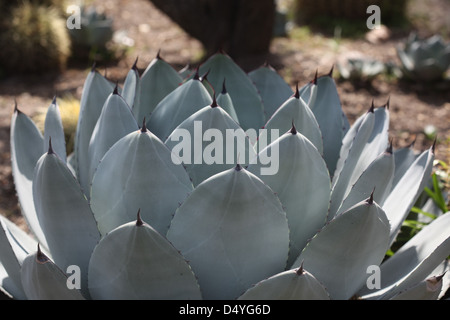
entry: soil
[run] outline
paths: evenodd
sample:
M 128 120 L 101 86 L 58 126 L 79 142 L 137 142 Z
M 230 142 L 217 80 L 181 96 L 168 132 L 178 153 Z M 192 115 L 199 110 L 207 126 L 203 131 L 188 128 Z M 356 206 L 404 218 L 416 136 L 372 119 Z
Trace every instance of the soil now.
M 379 77 L 370 82 L 360 83 L 340 80 L 335 76 L 343 109 L 351 123 L 368 109 L 374 100 L 375 106 L 381 106 L 389 100 L 391 122 L 390 133 L 393 140 L 394 148 L 404 147 L 415 141 L 414 148 L 419 151 L 429 148 L 433 144 L 433 140 L 426 137 L 423 129 L 428 125 L 433 125 L 437 131 L 436 157 L 449 163 L 450 115 L 450 85 L 446 82 L 436 85 L 427 85 L 404 81 L 394 78 Z M 93 1 L 113 19 L 115 30 L 124 30 L 129 38 L 134 40 L 134 46 L 117 60 L 109 64 L 98 64 L 97 69 L 101 72 L 106 72 L 108 78 L 120 84 L 137 57 L 139 70 L 143 71 L 160 50 L 162 58 L 173 65 L 178 70 L 188 64 L 194 64 L 199 62 L 203 55 L 202 45 L 186 33 L 152 5 L 149 0 L 105 0 L 107 1 Z M 395 48 L 406 39 L 410 30 L 388 30 L 388 36 L 381 31 L 377 34 L 369 33 L 365 37 L 349 39 L 335 37 L 309 31 L 306 37 L 277 37 L 273 39 L 269 56 L 267 61 L 294 87 L 296 83 L 302 85 L 312 80 L 316 71 L 320 74 L 327 74 L 333 66 L 344 57 L 353 53 L 360 54 L 386 62 L 399 63 Z M 24 226 L 17 200 L 11 172 L 9 136 L 11 118 L 16 100 L 21 111 L 31 116 L 47 108 L 55 94 L 59 96 L 69 92 L 80 99 L 83 84 L 90 67 L 90 62 L 72 63 L 64 72 L 57 75 L 12 76 L 0 81 L 0 212 L 20 225 Z M 424 35 L 428 35 L 445 30 L 444 35 L 449 36 L 448 15 L 450 8 L 450 2 L 445 0 L 411 1 L 417 4 L 415 11 L 432 18 L 425 21 L 419 19 L 416 24 Z M 429 5 L 423 8 L 425 2 Z

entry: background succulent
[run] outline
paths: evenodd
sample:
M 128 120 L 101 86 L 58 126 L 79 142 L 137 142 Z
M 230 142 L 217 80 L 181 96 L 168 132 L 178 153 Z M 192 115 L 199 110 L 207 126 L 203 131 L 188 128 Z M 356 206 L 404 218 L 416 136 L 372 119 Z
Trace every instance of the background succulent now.
M 11 123 L 12 168 L 20 205 L 34 236 L 28 235 L 2 216 L 0 232 L 0 282 L 3 289 L 15 298 L 48 299 L 58 292 L 58 299 L 309 299 L 349 299 L 353 297 L 384 299 L 408 297 L 437 298 L 448 286 L 441 276 L 448 267 L 445 262 L 450 252 L 449 213 L 438 217 L 389 258 L 385 258 L 411 208 L 429 180 L 434 160 L 434 146 L 416 156 L 398 155 L 388 140 L 389 108 L 372 106 L 351 126 L 342 110 L 335 84 L 330 75 L 318 77 L 292 92 L 272 68 L 265 66 L 251 74 L 244 73 L 226 54 L 218 53 L 202 64 L 194 74 L 183 79 L 158 55 L 141 77 L 135 67 L 130 70 L 122 88 L 115 86 L 93 69 L 87 77 L 83 91 L 74 152 L 67 155 L 61 121 L 56 102 L 49 107 L 43 135 L 29 118 L 16 108 Z M 259 160 L 274 152 L 279 152 L 279 168 L 274 175 L 262 174 L 263 161 L 241 162 L 236 153 L 228 165 L 206 163 L 190 166 L 174 162 L 170 136 L 179 129 L 189 130 L 194 120 L 202 122 L 204 128 L 248 131 L 262 127 L 280 129 L 280 137 L 264 148 L 259 148 L 262 139 L 247 139 Z M 368 288 L 368 269 L 380 266 L 380 287 Z M 69 285 L 72 278 L 66 275 L 74 265 L 80 269 L 81 283 L 77 289 Z M 227 108 L 234 117 L 218 104 L 215 95 L 220 91 L 229 98 Z M 167 95 L 156 95 L 164 89 Z M 199 148 L 203 153 L 208 145 Z
M 450 44 L 446 44 L 439 35 L 435 35 L 426 39 L 420 39 L 417 34 L 411 33 L 403 47 L 398 47 L 397 50 L 398 56 L 401 62 L 402 69 L 406 76 L 415 80 L 429 82 L 442 80 L 450 65 Z

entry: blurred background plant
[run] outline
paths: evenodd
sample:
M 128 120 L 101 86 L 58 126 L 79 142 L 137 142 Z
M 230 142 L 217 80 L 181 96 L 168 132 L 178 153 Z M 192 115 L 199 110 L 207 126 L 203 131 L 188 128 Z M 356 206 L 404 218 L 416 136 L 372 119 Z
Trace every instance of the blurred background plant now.
M 123 31 L 119 30 L 115 32 L 112 19 L 102 12 L 95 5 L 89 4 L 93 1 L 45 0 L 13 0 L 0 3 L 0 60 L 0 76 L 5 76 L 13 73 L 18 74 L 59 73 L 64 72 L 70 63 L 74 62 L 89 66 L 94 62 L 115 62 L 122 57 L 133 44 Z M 74 14 L 79 14 L 80 28 L 68 28 L 67 21 Z M 69 12 L 70 5 L 74 5 L 81 10 L 78 12 Z
M 62 1 L 56 1 L 54 6 L 51 0 L 30 1 L 4 1 L 0 13 L 0 72 L 8 74 L 13 72 L 18 73 L 36 73 L 56 71 L 59 72 L 65 70 L 70 54 L 70 38 L 67 32 L 65 19 L 61 15 L 57 5 Z

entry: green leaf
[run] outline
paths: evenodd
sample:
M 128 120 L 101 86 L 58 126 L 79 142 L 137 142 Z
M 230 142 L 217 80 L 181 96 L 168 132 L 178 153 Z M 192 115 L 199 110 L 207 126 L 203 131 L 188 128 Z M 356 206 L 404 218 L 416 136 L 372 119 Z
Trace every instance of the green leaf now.
M 79 180 L 84 192 L 88 193 L 90 181 L 89 180 L 90 160 L 88 154 L 88 150 L 91 136 L 106 100 L 113 90 L 112 84 L 105 78 L 93 69 L 88 75 L 85 81 L 80 103 L 80 110 L 77 127 L 74 150 L 76 167 L 75 168 L 77 180 Z
M 46 114 L 44 129 L 44 147 L 42 150 L 42 154 L 48 150 L 50 137 L 52 140 L 52 145 L 55 152 L 65 163 L 67 160 L 66 147 L 64 131 L 63 127 L 60 113 L 59 108 L 56 101 L 56 96 L 52 103 L 49 107 Z
M 100 161 L 108 150 L 120 139 L 131 132 L 138 130 L 139 127 L 129 107 L 123 98 L 116 92 L 115 92 L 109 96 L 105 103 L 96 125 L 92 133 L 88 151 L 89 163 L 89 178 L 88 182 L 91 183 L 95 171 Z M 86 195 L 89 195 L 89 189 L 86 189 Z
M 33 200 L 32 183 L 34 176 L 34 169 L 38 160 L 42 156 L 44 143 L 42 134 L 30 118 L 16 108 L 12 117 L 11 124 L 11 135 L 10 139 L 11 151 L 11 158 L 12 174 L 21 209 L 22 214 L 31 230 L 43 247 L 47 247 L 46 240 L 38 220 Z
M 330 178 L 324 160 L 316 148 L 308 139 L 293 128 L 290 132 L 286 133 L 259 153 L 257 163 L 249 165 L 248 170 L 256 175 L 270 187 L 278 196 L 286 212 L 289 226 L 290 246 L 288 268 L 294 262 L 310 238 L 325 225 L 329 205 L 331 189 Z M 268 154 L 275 155 L 272 165 L 276 166 L 276 170 L 268 173 L 264 170 L 266 166 L 264 162 Z
M 39 222 L 45 235 L 53 260 L 63 271 L 70 265 L 78 265 L 82 271 L 81 282 L 85 286 L 87 279 L 87 267 L 91 253 L 100 236 L 92 213 L 88 203 L 77 181 L 64 162 L 58 158 L 50 147 L 49 152 L 43 155 L 37 163 L 33 183 L 33 197 Z
M 181 164 L 175 164 L 170 151 L 159 139 L 144 127 L 127 135 L 120 140 L 107 152 L 99 165 L 93 178 L 91 192 L 91 207 L 102 235 L 123 224 L 135 219 L 136 213 L 140 208 L 142 217 L 157 230 L 162 234 L 166 233 L 172 217 L 179 204 L 184 201 L 188 194 L 193 189 L 192 184 L 185 170 Z
M 426 279 L 432 271 L 442 263 L 447 258 L 450 251 L 450 235 L 448 231 L 450 228 L 450 214 L 446 213 L 438 217 L 425 227 L 421 231 L 405 244 L 391 257 L 381 264 L 381 273 L 380 277 L 381 283 L 380 289 L 374 292 L 367 290 L 362 290 L 360 294 L 365 298 L 375 299 L 380 298 L 386 299 L 394 296 L 400 292 Z
M 178 87 L 164 98 L 155 108 L 147 122 L 148 129 L 164 142 L 175 128 L 182 122 L 197 111 L 206 106 L 212 104 L 212 99 L 208 92 L 200 81 L 194 78 L 189 80 Z
M 56 265 L 44 254 L 38 248 L 38 252 L 31 254 L 24 260 L 21 271 L 23 287 L 29 300 L 84 300 L 84 297 L 78 289 L 69 289 L 67 282 L 68 282 L 68 278 L 58 266 Z
M 293 93 L 292 89 L 276 71 L 272 66 L 265 65 L 250 72 L 248 75 L 255 85 L 261 96 L 264 105 L 266 118 L 271 117 L 274 113 Z
M 326 290 L 320 282 L 311 274 L 305 270 L 300 268 L 297 270 L 288 270 L 280 273 L 258 283 L 253 287 L 247 290 L 238 300 L 330 300 L 329 296 Z
M 235 299 L 251 286 L 264 279 L 285 269 L 289 247 L 289 234 L 286 216 L 279 200 L 270 188 L 254 175 L 238 165 L 233 168 L 213 176 L 200 184 L 196 188 L 176 212 L 166 237 L 187 259 L 197 277 L 205 299 Z
M 148 120 L 151 114 L 159 103 L 162 100 L 182 83 L 182 77 L 174 70 L 172 66 L 158 56 L 150 62 L 140 79 L 140 87 L 138 103 L 134 105 L 133 110 L 138 123 L 141 124 L 144 118 Z
M 180 158 L 195 186 L 213 175 L 231 168 L 238 162 L 242 165 L 247 164 L 257 156 L 252 146 L 249 138 L 239 125 L 220 107 L 213 102 L 212 106 L 207 106 L 198 111 L 180 124 L 172 133 L 165 142 L 166 146 Z
M 329 222 L 311 241 L 300 255 L 293 266 L 298 266 L 303 262 L 304 268 L 313 274 L 325 287 L 330 295 L 331 299 L 349 299 L 363 286 L 367 283 L 367 268 L 372 265 L 379 266 L 389 246 L 389 224 L 384 211 L 370 198 L 359 203 Z
M 247 74 L 228 56 L 221 53 L 216 53 L 200 66 L 199 71 L 201 74 L 209 71 L 208 76 L 208 80 L 216 92 L 220 91 L 222 87 L 224 79 L 226 79 L 227 90 L 231 97 L 240 125 L 244 130 L 261 128 L 265 124 L 264 107 L 261 98 L 255 86 Z
M 137 222 L 130 222 L 115 229 L 106 235 L 99 243 L 94 250 L 89 267 L 89 290 L 94 299 L 155 299 L 159 300 L 172 299 L 186 300 L 191 299 L 201 299 L 200 289 L 196 279 L 189 265 L 174 247 L 152 227 L 146 224 L 139 218 Z
M 331 176 L 333 176 L 339 156 L 343 137 L 349 129 L 349 123 L 342 109 L 335 82 L 330 76 L 317 77 L 317 92 L 315 96 L 311 95 L 311 91 L 316 86 L 313 81 L 300 88 L 300 95 L 310 108 L 314 114 L 317 120 L 322 133 L 324 149 L 324 157 Z M 310 102 L 310 97 L 314 98 Z

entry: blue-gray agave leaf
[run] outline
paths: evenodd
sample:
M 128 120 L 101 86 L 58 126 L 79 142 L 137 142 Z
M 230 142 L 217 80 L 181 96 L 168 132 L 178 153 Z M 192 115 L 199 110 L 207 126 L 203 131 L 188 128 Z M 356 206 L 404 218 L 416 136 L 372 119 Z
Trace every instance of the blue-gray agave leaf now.
M 324 287 L 313 275 L 302 268 L 298 268 L 297 270 L 288 270 L 275 275 L 258 283 L 253 287 L 247 290 L 238 300 L 330 300 L 329 295 Z
M 81 282 L 86 290 L 87 269 L 89 258 L 93 249 L 100 237 L 92 212 L 78 182 L 64 162 L 54 153 L 50 145 L 49 151 L 40 158 L 36 166 L 33 182 L 33 198 L 39 222 L 44 233 L 52 259 L 62 270 L 66 270 L 69 265 L 77 265 L 81 270 Z
M 350 125 L 342 109 L 335 82 L 330 76 L 323 76 L 314 81 L 309 83 L 304 86 L 300 89 L 300 95 L 310 108 L 314 114 L 317 120 L 322 133 L 324 148 L 324 157 L 331 176 L 333 176 L 339 156 L 343 137 L 349 129 Z M 317 84 L 317 92 L 314 98 L 311 94 L 311 89 L 315 86 L 314 82 Z
M 286 216 L 279 200 L 270 188 L 254 175 L 238 165 L 236 167 L 213 176 L 200 184 L 196 188 L 176 212 L 167 235 L 168 240 L 176 247 L 189 262 L 197 277 L 205 299 L 235 299 L 250 287 L 260 281 L 284 270 L 288 256 L 289 244 L 289 231 Z
M 21 271 L 21 277 L 24 290 L 28 299 L 33 300 L 84 300 L 83 296 L 78 288 L 69 288 L 67 275 L 44 254 L 38 247 L 38 251 L 26 257 L 23 263 Z
M 393 300 L 437 300 L 443 287 L 443 274 L 438 276 L 434 276 L 427 279 L 412 287 L 408 288 L 391 298 Z
M 227 90 L 231 96 L 235 110 L 239 119 L 240 126 L 245 130 L 252 128 L 256 129 L 260 128 L 265 124 L 264 106 L 261 98 L 255 86 L 249 77 L 228 55 L 221 53 L 217 53 L 211 57 L 201 65 L 199 70 L 201 74 L 208 72 L 208 80 L 215 92 L 219 92 L 222 87 L 224 78 L 226 81 Z
M 90 160 L 88 154 L 88 150 L 91 136 L 106 100 L 113 90 L 113 86 L 106 78 L 101 75 L 94 69 L 92 69 L 85 81 L 80 103 L 80 110 L 77 127 L 74 150 L 75 156 L 75 168 L 77 179 L 79 180 L 84 192 L 88 193 L 88 187 L 90 183 L 89 176 Z
M 137 58 L 132 67 L 129 71 L 126 76 L 121 94 L 124 99 L 127 103 L 130 108 L 134 111 L 136 110 L 139 103 L 141 92 L 140 76 L 137 67 Z M 142 123 L 144 117 L 139 115 L 134 114 L 138 123 Z
M 160 101 L 164 99 L 167 95 L 177 88 L 182 82 L 182 77 L 177 73 L 173 67 L 161 58 L 158 53 L 157 57 L 152 60 L 142 75 L 139 82 L 140 89 L 139 90 L 139 99 L 133 107 L 133 113 L 134 113 L 138 123 L 142 123 L 144 118 L 149 119 L 150 115 L 154 110 Z
M 198 283 L 189 265 L 178 251 L 161 235 L 153 228 L 142 221 L 139 216 L 137 221 L 127 223 L 115 229 L 103 237 L 93 252 L 89 267 L 89 291 L 94 299 L 154 299 L 159 300 L 168 299 L 197 300 L 202 298 Z
M 104 104 L 104 106 L 92 134 L 88 149 L 89 165 L 89 183 L 91 182 L 95 171 L 100 161 L 107 151 L 119 140 L 126 135 L 139 129 L 139 127 L 129 107 L 124 99 L 115 90 L 107 99 Z M 89 186 L 83 186 L 86 194 L 89 195 Z
M 47 111 L 45 120 L 44 129 L 44 147 L 42 151 L 42 154 L 48 150 L 50 138 L 52 139 L 52 144 L 54 152 L 65 162 L 67 161 L 66 148 L 64 131 L 63 127 L 60 113 L 59 108 L 56 101 L 56 96 L 52 102 Z
M 366 144 L 371 136 L 375 121 L 375 117 L 373 108 L 360 118 L 362 119 L 356 122 L 350 129 L 345 136 L 342 142 L 342 146 L 332 181 L 332 193 L 328 220 L 332 219 L 335 215 L 352 186 L 357 180 L 363 171 L 364 169 L 360 167 L 357 171 L 358 166 Z
M 384 202 L 391 191 L 395 167 L 394 157 L 392 153 L 392 148 L 389 148 L 376 158 L 361 175 L 348 192 L 337 213 L 340 214 L 359 202 L 369 197 L 371 193 L 373 193 L 374 201 L 381 206 L 385 203 Z
M 21 274 L 20 272 L 23 261 L 33 248 L 37 246 L 37 242 L 16 225 L 3 216 L 0 216 L 0 286 L 15 299 L 26 299 L 26 296 L 23 290 L 21 280 Z
M 102 235 L 123 224 L 133 220 L 136 216 L 136 212 L 140 209 L 142 217 L 159 232 L 165 236 L 171 219 L 175 211 L 193 189 L 192 184 L 186 171 L 181 164 L 176 164 L 170 150 L 154 135 L 144 127 L 140 130 L 137 130 L 120 139 L 105 155 L 98 167 L 93 178 L 90 198 L 92 210 L 98 223 L 98 227 Z
M 294 93 L 291 88 L 277 72 L 274 68 L 269 65 L 265 65 L 250 72 L 248 75 L 255 85 L 258 90 L 264 104 L 265 117 L 268 118 Z
M 373 293 L 365 287 L 360 293 L 364 299 L 386 299 L 392 297 L 406 289 L 417 284 L 426 279 L 433 270 L 437 267 L 448 257 L 450 250 L 450 235 L 448 231 L 450 228 L 450 214 L 446 213 L 437 218 L 424 228 L 404 245 L 391 257 L 381 264 L 380 271 L 380 288 Z
M 312 236 L 325 225 L 330 200 L 331 186 L 329 174 L 323 158 L 313 144 L 304 136 L 298 132 L 292 127 L 291 131 L 283 135 L 258 154 L 259 160 L 254 164 L 249 165 L 248 170 L 256 175 L 262 180 L 277 194 L 285 209 L 289 226 L 290 246 L 289 259 L 287 264 L 289 268 Z M 268 153 L 277 157 L 273 157 L 273 172 L 262 171 L 267 167 L 264 163 Z
M 165 142 L 166 146 L 180 158 L 195 186 L 213 175 L 231 168 L 238 162 L 242 165 L 247 165 L 255 158 L 256 154 L 249 138 L 240 126 L 214 101 L 211 105 L 203 108 L 181 123 L 171 134 Z
M 409 147 L 405 147 L 394 150 L 395 166 L 395 170 L 393 182 L 393 187 L 397 185 L 398 181 L 400 180 L 411 165 L 417 158 L 419 155 L 419 153 L 416 153 L 413 148 L 413 143 Z
M 239 120 L 234 107 L 231 97 L 226 88 L 226 82 L 224 78 L 224 80 L 222 90 L 217 96 L 217 104 L 222 107 L 222 109 L 226 111 L 230 116 L 233 119 L 239 124 Z
M 44 138 L 39 130 L 30 118 L 16 108 L 12 117 L 11 124 L 11 135 L 10 139 L 11 149 L 11 159 L 12 173 L 16 190 L 21 208 L 21 211 L 31 230 L 43 247 L 47 247 L 47 245 L 44 234 L 38 220 L 33 200 L 32 183 L 34 175 L 34 169 L 37 162 L 43 153 Z
M 303 262 L 304 268 L 316 277 L 325 287 L 330 295 L 331 299 L 349 299 L 359 291 L 366 283 L 368 276 L 367 271 L 369 266 L 378 266 L 382 261 L 389 246 L 389 222 L 383 210 L 375 203 L 372 197 L 359 203 L 330 221 L 309 243 L 293 265 L 298 266 Z
M 150 131 L 163 141 L 165 141 L 175 128 L 182 122 L 197 111 L 206 106 L 212 104 L 212 98 L 201 82 L 198 77 L 189 80 L 178 87 L 169 94 L 157 105 L 147 121 L 147 126 Z
M 317 121 L 313 113 L 304 100 L 299 95 L 298 89 L 295 94 L 286 100 L 276 111 L 268 121 L 264 127 L 265 130 L 260 134 L 258 141 L 263 141 L 269 143 L 273 141 L 271 134 L 271 129 L 277 129 L 282 134 L 288 132 L 294 123 L 297 130 L 303 135 L 310 140 L 322 156 L 323 154 L 323 142 L 321 130 Z M 312 88 L 312 95 L 315 95 L 316 89 Z
M 434 156 L 434 146 L 428 150 L 424 151 L 410 166 L 403 176 L 394 187 L 383 205 L 383 209 L 388 217 L 391 224 L 391 235 L 390 233 L 391 244 L 393 243 L 403 223 L 410 211 L 412 207 L 420 195 L 429 180 L 433 166 Z

